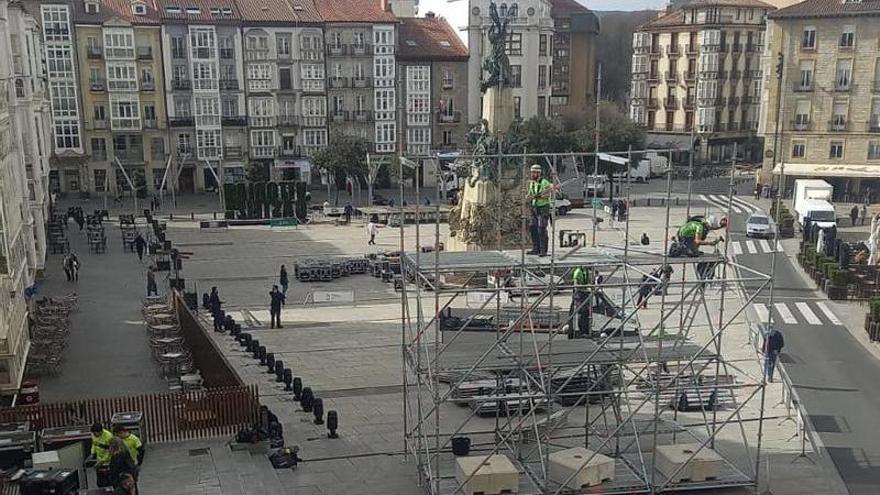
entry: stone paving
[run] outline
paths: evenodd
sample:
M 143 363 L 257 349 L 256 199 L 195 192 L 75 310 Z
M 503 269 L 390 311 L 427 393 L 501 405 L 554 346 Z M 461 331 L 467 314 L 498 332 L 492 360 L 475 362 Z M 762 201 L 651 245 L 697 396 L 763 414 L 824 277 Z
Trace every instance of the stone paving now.
M 282 314 L 283 329 L 253 328 L 254 335 L 325 400 L 325 409 L 340 411 L 340 439 L 326 439 L 324 427 L 311 424 L 309 415 L 299 410 L 288 394 L 226 335 L 213 335 L 218 346 L 246 382 L 259 384 L 263 401 L 282 419 L 288 444 L 299 444 L 305 462 L 295 471 L 274 471 L 285 493 L 419 493 L 414 463 L 403 458 L 403 422 L 400 305 L 391 287 L 365 275 L 313 286 L 292 281 L 287 305 Z M 362 226 L 338 227 L 323 225 L 281 230 L 264 227 L 236 228 L 221 233 L 201 233 L 193 222 L 179 221 L 169 226 L 169 237 L 177 245 L 194 253 L 183 269 L 188 284 L 198 284 L 199 291 L 216 284 L 228 307 L 241 321 L 239 310 L 246 309 L 264 325 L 269 318 L 266 309 L 269 287 L 276 282 L 278 265 L 285 262 L 289 267 L 299 258 L 336 255 L 361 255 L 367 251 Z M 767 386 L 763 444 L 762 487 L 776 493 L 839 493 L 839 481 L 825 458 L 806 445 L 808 454 L 817 464 L 796 460 L 801 448 L 795 418 L 785 407 L 780 383 Z M 262 475 L 263 488 L 246 489 L 250 467 L 235 475 L 227 473 L 226 453 L 212 453 L 224 449 L 222 442 L 194 442 L 209 449 L 211 462 L 202 455 L 191 456 L 189 451 L 199 447 L 175 445 L 151 447 L 151 458 L 162 457 L 162 463 L 148 461 L 142 476 L 142 486 L 151 488 L 144 493 L 273 493 L 274 479 Z M 743 321 L 726 331 L 723 346 L 727 360 L 738 368 L 740 379 L 759 376 L 760 369 Z M 656 243 L 664 237 L 661 221 L 664 208 L 634 208 L 629 237 L 634 244 L 644 231 Z M 358 302 L 355 306 L 311 306 L 298 304 L 313 288 L 354 288 Z M 758 402 L 753 400 L 743 409 L 743 427 L 750 442 L 754 442 Z M 591 229 L 586 212 L 578 212 L 559 220 L 557 228 Z M 719 449 L 734 451 L 740 435 L 739 428 L 727 426 L 719 437 Z M 450 406 L 440 409 L 444 424 L 456 424 L 468 416 L 467 410 Z M 376 250 L 398 249 L 398 229 L 381 232 Z M 623 232 L 605 227 L 600 233 L 600 242 L 621 243 Z M 659 311 L 652 308 L 639 314 L 644 327 L 657 320 Z M 710 289 L 708 308 L 720 305 L 720 292 Z M 405 240 L 409 249 L 414 245 L 415 227 L 407 227 Z M 738 304 L 735 292 L 726 291 L 725 305 Z M 421 227 L 423 241 L 433 235 L 434 225 Z M 473 427 L 492 426 L 495 420 L 476 420 Z M 684 208 L 673 208 L 672 219 L 684 216 Z

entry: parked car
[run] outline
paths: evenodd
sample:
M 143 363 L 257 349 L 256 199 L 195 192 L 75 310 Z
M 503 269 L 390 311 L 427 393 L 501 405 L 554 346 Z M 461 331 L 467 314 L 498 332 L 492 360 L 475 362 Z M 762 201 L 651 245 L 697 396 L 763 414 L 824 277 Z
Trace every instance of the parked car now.
M 374 193 L 373 198 L 373 205 L 378 206 L 387 206 L 389 201 L 388 200 L 388 199 L 383 196 L 379 194 Z
M 772 225 L 772 221 L 769 216 L 763 213 L 755 213 L 749 217 L 746 223 L 746 237 L 772 238 L 774 235 L 774 230 Z

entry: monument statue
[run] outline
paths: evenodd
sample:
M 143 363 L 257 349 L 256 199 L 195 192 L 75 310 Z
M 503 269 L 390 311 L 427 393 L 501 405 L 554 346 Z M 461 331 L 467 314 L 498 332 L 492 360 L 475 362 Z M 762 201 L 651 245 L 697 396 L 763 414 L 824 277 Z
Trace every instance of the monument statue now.
M 489 7 L 490 25 L 487 35 L 490 46 L 489 54 L 481 66 L 486 73 L 480 89 L 484 95 L 481 123 L 469 131 L 467 139 L 471 148 L 470 175 L 450 216 L 450 238 L 446 248 L 452 251 L 469 251 L 516 247 L 521 244 L 522 201 L 521 178 L 522 157 L 504 158 L 504 155 L 522 154 L 525 144 L 513 126 L 514 112 L 509 60 L 505 50 L 509 34 L 508 27 L 516 13 L 510 12 L 502 17 L 493 1 Z

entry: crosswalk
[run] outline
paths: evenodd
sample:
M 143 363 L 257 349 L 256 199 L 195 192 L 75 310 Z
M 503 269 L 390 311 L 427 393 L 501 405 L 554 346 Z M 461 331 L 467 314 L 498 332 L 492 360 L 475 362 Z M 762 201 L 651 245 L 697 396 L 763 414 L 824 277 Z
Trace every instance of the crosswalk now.
M 735 256 L 754 254 L 767 254 L 775 252 L 784 252 L 780 246 L 777 250 L 776 242 L 772 240 L 769 241 L 765 239 L 758 239 L 754 240 L 734 241 L 728 241 L 728 254 L 732 253 Z
M 801 301 L 799 302 L 777 302 L 773 304 L 772 311 L 775 322 L 790 325 L 843 325 L 825 301 Z M 765 303 L 753 303 L 752 307 L 759 322 L 767 322 L 772 309 Z
M 744 213 L 749 214 L 757 212 L 761 210 L 760 208 L 736 196 L 733 196 L 729 198 L 730 200 L 730 210 L 735 213 Z M 708 194 L 700 194 L 700 199 L 723 212 L 728 211 L 728 197 L 724 195 Z

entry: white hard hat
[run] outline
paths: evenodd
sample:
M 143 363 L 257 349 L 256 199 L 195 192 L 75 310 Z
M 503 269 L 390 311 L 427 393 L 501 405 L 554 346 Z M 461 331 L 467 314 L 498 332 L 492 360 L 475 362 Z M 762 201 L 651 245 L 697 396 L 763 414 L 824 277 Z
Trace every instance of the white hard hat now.
M 542 168 L 541 166 L 537 164 L 533 164 L 532 166 L 531 164 L 530 171 L 533 172 L 542 172 Z

